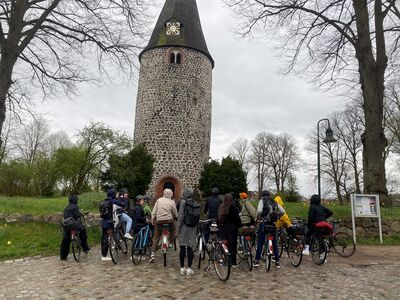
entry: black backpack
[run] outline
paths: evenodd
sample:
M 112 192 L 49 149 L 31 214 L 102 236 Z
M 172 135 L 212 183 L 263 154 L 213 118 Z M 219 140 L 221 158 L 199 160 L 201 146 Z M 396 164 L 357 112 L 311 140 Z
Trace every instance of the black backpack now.
M 184 213 L 184 217 L 183 221 L 186 226 L 190 227 L 194 227 L 198 225 L 200 218 L 200 214 L 201 206 L 193 199 L 187 199 L 186 201 L 185 199 Z
M 99 207 L 100 217 L 104 219 L 111 219 L 112 217 L 112 201 L 110 198 L 106 198 L 100 203 Z
M 279 212 L 277 203 L 273 200 L 269 199 L 270 200 L 264 200 L 263 198 L 263 210 L 261 214 L 261 217 L 267 220 L 267 222 L 276 222 L 279 218 Z

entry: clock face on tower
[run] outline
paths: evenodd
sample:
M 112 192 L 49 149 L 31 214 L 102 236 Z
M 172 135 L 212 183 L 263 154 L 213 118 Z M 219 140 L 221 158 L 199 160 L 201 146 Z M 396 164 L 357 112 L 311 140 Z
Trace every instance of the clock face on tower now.
M 180 33 L 180 23 L 178 22 L 167 22 L 166 25 L 166 34 L 169 35 L 179 35 Z

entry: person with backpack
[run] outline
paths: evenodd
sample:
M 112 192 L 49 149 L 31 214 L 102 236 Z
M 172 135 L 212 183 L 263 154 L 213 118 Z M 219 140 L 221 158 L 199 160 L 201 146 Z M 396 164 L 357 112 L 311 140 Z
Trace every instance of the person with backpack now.
M 155 258 L 155 253 L 157 249 L 158 243 L 162 233 L 162 224 L 170 224 L 169 229 L 170 240 L 170 244 L 174 237 L 174 229 L 175 221 L 177 218 L 177 214 L 176 205 L 174 200 L 172 200 L 173 194 L 172 189 L 165 189 L 163 192 L 163 197 L 159 198 L 156 202 L 152 211 L 152 224 L 155 225 L 155 230 L 151 252 L 150 263 L 154 262 Z
M 101 255 L 102 253 L 101 261 L 110 261 L 111 257 L 107 257 L 109 244 L 108 243 L 108 236 L 112 233 L 113 229 L 112 210 L 112 198 L 115 198 L 116 193 L 116 189 L 109 189 L 107 192 L 107 198 L 103 200 L 100 204 L 99 208 L 100 216 L 103 220 L 102 221 L 102 225 L 101 248 Z
M 272 225 L 275 227 L 269 231 L 273 236 L 272 244 L 275 260 L 276 269 L 280 268 L 278 248 L 277 241 L 277 236 L 276 232 L 275 223 L 286 211 L 276 202 L 270 197 L 270 193 L 267 189 L 262 192 L 262 199 L 258 202 L 257 215 L 260 220 L 257 235 L 258 233 L 258 240 L 257 244 L 255 260 L 253 266 L 258 268 L 262 250 L 266 237 L 265 225 Z
M 315 226 L 317 223 L 325 221 L 333 214 L 331 210 L 322 205 L 321 204 L 321 200 L 319 195 L 315 194 L 311 196 L 310 201 L 310 205 L 308 213 L 308 221 L 307 225 L 308 229 L 306 236 L 306 243 L 305 247 L 303 251 L 303 255 L 309 255 L 309 247 L 311 235 L 313 234 L 315 230 Z
M 177 228 L 177 235 L 179 238 L 180 251 L 179 255 L 181 268 L 180 270 L 180 274 L 189 276 L 194 274 L 194 271 L 192 269 L 193 255 L 193 247 L 196 241 L 196 236 L 197 226 L 199 222 L 200 218 L 200 205 L 193 199 L 194 193 L 193 189 L 185 188 L 182 191 L 182 199 L 180 202 L 180 207 L 178 215 Z M 185 269 L 185 264 L 184 264 L 186 253 L 187 253 L 188 260 L 187 269 Z
M 248 198 L 247 192 L 243 192 L 239 194 L 241 200 L 240 201 L 240 216 L 243 226 L 250 226 L 255 224 L 257 217 L 257 212 L 255 208 L 250 202 Z
M 207 198 L 204 209 L 204 215 L 207 215 L 208 220 L 209 219 L 213 219 L 217 220 L 218 216 L 218 210 L 221 204 L 221 200 L 218 196 L 219 190 L 215 187 L 211 189 L 211 193 L 212 195 L 208 198 Z M 208 225 L 205 229 L 204 236 L 206 244 L 209 240 L 210 230 L 211 223 L 209 227 Z
M 63 219 L 65 220 L 71 217 L 71 223 L 75 224 L 68 228 L 63 227 L 63 238 L 61 242 L 60 249 L 60 260 L 67 260 L 69 252 L 71 240 L 71 229 L 77 228 L 83 251 L 87 254 L 90 248 L 87 242 L 87 235 L 86 230 L 81 221 L 81 213 L 77 204 L 78 200 L 78 196 L 72 193 L 69 197 L 69 204 L 65 208 L 63 212 Z
M 232 267 L 236 267 L 237 263 L 236 258 L 237 250 L 238 230 L 242 225 L 238 210 L 237 209 L 234 204 L 232 194 L 229 193 L 225 195 L 223 203 L 220 206 L 218 212 L 218 226 L 220 230 L 220 238 L 228 241 L 228 250 L 230 254 Z

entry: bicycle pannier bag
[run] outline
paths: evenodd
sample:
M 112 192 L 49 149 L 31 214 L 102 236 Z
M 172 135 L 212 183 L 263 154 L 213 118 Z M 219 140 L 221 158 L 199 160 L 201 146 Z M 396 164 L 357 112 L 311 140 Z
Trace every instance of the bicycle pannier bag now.
M 193 227 L 197 226 L 199 222 L 200 218 L 200 212 L 201 206 L 192 199 L 189 199 L 185 201 L 184 212 L 184 219 L 183 221 L 186 226 Z

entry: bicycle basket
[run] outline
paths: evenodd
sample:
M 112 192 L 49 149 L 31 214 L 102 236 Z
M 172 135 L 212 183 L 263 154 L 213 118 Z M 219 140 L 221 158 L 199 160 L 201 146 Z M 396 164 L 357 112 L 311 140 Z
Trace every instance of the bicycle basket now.
M 300 236 L 304 235 L 304 232 L 303 227 L 299 226 L 292 226 L 287 228 L 287 233 L 291 236 Z
M 240 236 L 249 236 L 249 235 L 251 236 L 255 234 L 255 230 L 254 227 L 241 227 L 240 229 L 239 227 L 239 232 L 238 232 Z

